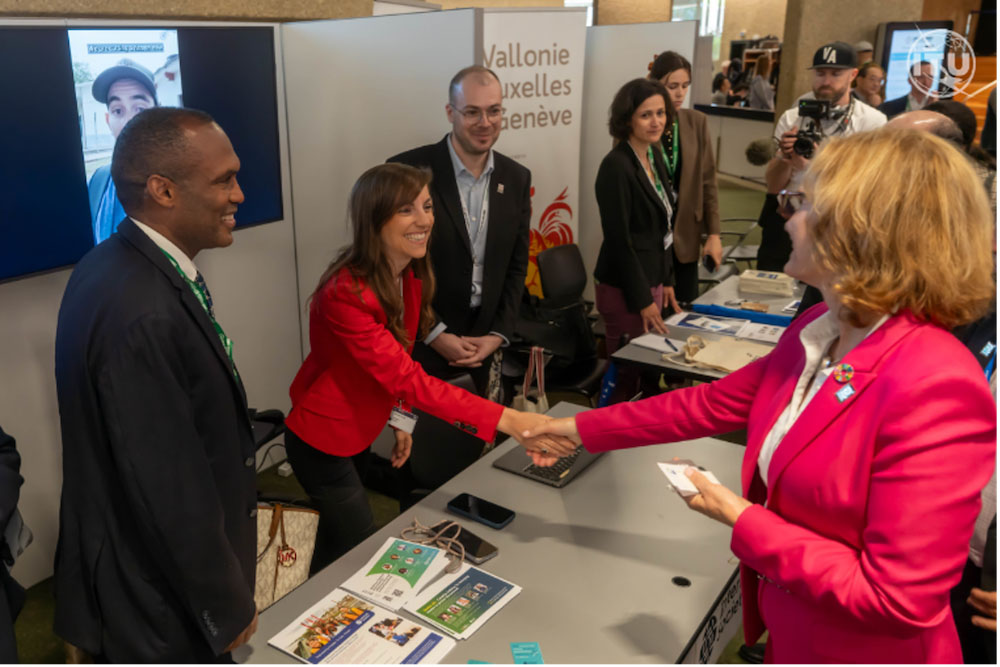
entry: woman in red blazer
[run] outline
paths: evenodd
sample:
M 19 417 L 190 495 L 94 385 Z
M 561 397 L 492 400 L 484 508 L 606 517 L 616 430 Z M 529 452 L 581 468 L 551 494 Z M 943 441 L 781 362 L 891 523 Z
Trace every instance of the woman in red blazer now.
M 695 438 L 747 428 L 747 448 L 742 467 L 742 497 L 689 468 L 687 472 L 700 492 L 686 500 L 691 507 L 733 528 L 731 547 L 740 560 L 745 634 L 749 644 L 769 630 L 766 660 L 784 663 L 962 662 L 962 656 L 949 604 L 949 592 L 960 579 L 983 488 L 995 467 L 996 411 L 982 368 L 948 329 L 984 314 L 993 300 L 990 208 L 969 161 L 938 137 L 910 130 L 884 129 L 830 142 L 813 161 L 803 193 L 782 193 L 783 204 L 797 210 L 786 223 L 794 248 L 784 271 L 821 289 L 825 299 L 792 324 L 771 354 L 716 382 L 551 422 L 525 434 L 558 433 L 580 440 L 589 451 L 601 451 Z
M 321 514 L 311 568 L 313 574 L 373 533 L 373 518 L 361 480 L 369 446 L 387 423 L 395 429 L 396 442 L 391 461 L 397 468 L 409 457 L 413 417 L 411 404 L 489 442 L 499 431 L 512 435 L 549 418 L 517 412 L 481 398 L 428 375 L 409 357 L 415 339 L 425 336 L 433 319 L 430 306 L 435 282 L 426 253 L 433 221 L 429 172 L 400 164 L 384 164 L 364 172 L 352 189 L 349 206 L 355 241 L 328 266 L 310 302 L 310 352 L 290 387 L 292 407 L 287 419 L 286 451 L 293 470 Z M 564 440 L 548 438 L 524 446 L 567 455 L 575 447 Z

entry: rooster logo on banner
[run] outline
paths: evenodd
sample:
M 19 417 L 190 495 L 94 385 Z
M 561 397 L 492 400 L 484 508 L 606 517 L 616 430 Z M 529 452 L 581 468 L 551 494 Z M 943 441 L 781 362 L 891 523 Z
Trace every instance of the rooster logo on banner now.
M 529 264 L 527 269 L 526 284 L 529 293 L 539 297 L 543 296 L 537 264 L 537 255 L 541 252 L 552 247 L 573 242 L 573 234 L 569 223 L 572 219 L 573 213 L 571 207 L 566 203 L 568 186 L 544 210 L 540 217 L 537 229 L 531 229 L 529 239 Z M 535 188 L 531 187 L 530 194 L 533 200 Z

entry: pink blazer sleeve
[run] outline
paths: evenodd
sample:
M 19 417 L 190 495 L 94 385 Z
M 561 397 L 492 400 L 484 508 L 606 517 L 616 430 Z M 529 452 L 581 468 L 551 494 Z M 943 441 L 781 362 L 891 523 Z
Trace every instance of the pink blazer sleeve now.
M 757 504 L 744 511 L 734 527 L 732 549 L 742 562 L 795 594 L 828 608 L 845 612 L 868 625 L 873 633 L 897 633 L 938 624 L 949 612 L 948 591 L 956 584 L 966 558 L 971 531 L 980 506 L 979 494 L 994 469 L 996 440 L 995 406 L 981 379 L 942 368 L 932 378 L 915 373 L 899 379 L 891 398 L 879 405 L 885 416 L 875 437 L 875 454 L 870 473 L 869 491 L 860 551 L 786 520 Z
M 358 295 L 349 280 L 340 280 L 331 292 L 331 302 L 317 313 L 323 318 L 323 325 L 340 341 L 348 355 L 354 358 L 390 395 L 466 430 L 487 442 L 494 439 L 503 407 L 429 375 L 413 359 L 383 324 L 376 320 L 370 307 L 363 299 L 374 299 L 373 293 L 367 290 Z
M 578 414 L 575 419 L 582 443 L 588 451 L 597 452 L 703 437 L 746 427 L 750 408 L 771 355 L 768 355 L 717 381 L 691 388 L 665 393 L 637 402 L 627 402 Z

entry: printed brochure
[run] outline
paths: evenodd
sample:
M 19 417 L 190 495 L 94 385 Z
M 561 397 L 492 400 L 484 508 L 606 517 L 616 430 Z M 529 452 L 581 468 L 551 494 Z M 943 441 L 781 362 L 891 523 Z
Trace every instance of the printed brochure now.
M 326 596 L 301 616 L 269 640 L 270 645 L 304 662 L 312 664 L 435 664 L 441 661 L 455 645 L 455 640 L 401 617 L 395 612 L 374 605 L 338 587 Z

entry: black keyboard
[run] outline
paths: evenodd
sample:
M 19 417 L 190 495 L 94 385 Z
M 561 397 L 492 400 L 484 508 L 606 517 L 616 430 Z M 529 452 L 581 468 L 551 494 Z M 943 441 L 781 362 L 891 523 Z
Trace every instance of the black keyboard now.
M 583 446 L 579 445 L 573 453 L 565 457 L 560 458 L 556 463 L 549 467 L 543 467 L 530 464 L 524 468 L 524 473 L 536 478 L 549 480 L 556 482 L 568 474 L 571 468 L 579 456 L 584 450 Z

